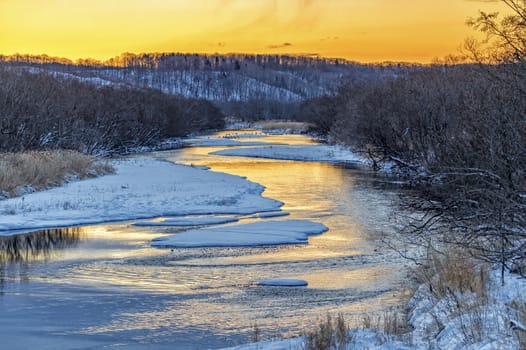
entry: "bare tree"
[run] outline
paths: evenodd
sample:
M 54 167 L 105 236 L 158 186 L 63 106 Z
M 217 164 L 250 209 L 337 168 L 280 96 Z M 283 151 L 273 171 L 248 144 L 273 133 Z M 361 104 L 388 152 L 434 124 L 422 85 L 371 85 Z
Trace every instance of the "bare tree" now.
M 478 17 L 468 19 L 468 24 L 486 35 L 486 43 L 490 43 L 492 57 L 501 61 L 516 62 L 523 62 L 526 55 L 526 0 L 501 0 L 509 9 L 511 13 L 501 18 L 499 17 L 499 13 L 488 13 L 480 11 Z

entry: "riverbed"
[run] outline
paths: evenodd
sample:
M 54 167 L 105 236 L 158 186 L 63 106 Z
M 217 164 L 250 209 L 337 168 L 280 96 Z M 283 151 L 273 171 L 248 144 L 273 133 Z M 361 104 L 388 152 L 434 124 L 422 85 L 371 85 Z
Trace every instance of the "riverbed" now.
M 96 349 L 100 348 L 157 349 L 221 348 L 249 341 L 256 324 L 263 338 L 297 335 L 328 313 L 342 312 L 347 319 L 359 321 L 364 314 L 378 313 L 403 304 L 406 293 L 405 262 L 394 252 L 377 244 L 377 233 L 396 235 L 398 187 L 360 165 L 210 155 L 226 146 L 190 146 L 182 149 L 134 156 L 146 156 L 245 177 L 266 187 L 263 196 L 283 202 L 282 211 L 290 215 L 271 220 L 308 220 L 324 224 L 330 231 L 309 238 L 308 244 L 269 247 L 165 248 L 152 248 L 150 244 L 153 239 L 184 230 L 172 227 L 137 227 L 131 221 L 44 231 L 19 236 L 2 257 L 0 276 L 0 327 L 4 346 L 10 349 Z M 215 139 L 232 138 L 240 142 L 260 142 L 276 144 L 315 144 L 317 140 L 301 135 L 249 135 L 252 131 L 243 130 L 239 138 L 231 131 L 210 135 Z M 307 287 L 278 287 L 257 285 L 259 280 L 275 278 L 303 279 L 309 283 Z M 264 220 L 253 215 L 233 215 L 241 224 Z M 31 249 L 24 250 L 24 244 L 31 244 Z

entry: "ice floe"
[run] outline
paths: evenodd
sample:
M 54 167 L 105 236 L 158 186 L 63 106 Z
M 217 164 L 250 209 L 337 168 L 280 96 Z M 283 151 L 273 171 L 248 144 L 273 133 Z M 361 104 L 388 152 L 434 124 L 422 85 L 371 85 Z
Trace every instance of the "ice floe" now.
M 143 226 L 147 227 L 152 226 L 190 226 L 209 225 L 213 225 L 236 222 L 240 219 L 234 217 L 214 216 L 209 216 L 201 217 L 197 217 L 193 217 L 175 218 L 158 220 L 142 221 L 137 222 L 132 225 L 137 226 Z
M 276 211 L 274 212 L 264 212 L 255 214 L 250 217 L 253 218 L 270 218 L 281 217 L 290 215 L 290 213 L 288 212 L 280 211 Z
M 361 163 L 366 164 L 367 160 L 356 153 L 344 147 L 327 145 L 272 145 L 263 147 L 249 147 L 245 148 L 221 150 L 209 153 L 214 155 L 231 156 L 238 156 L 275 159 L 288 160 L 311 161 L 318 161 L 338 163 Z
M 284 220 L 282 221 L 262 221 L 253 223 L 200 229 L 195 229 L 155 239 L 152 243 L 152 246 L 161 247 L 174 247 L 185 248 L 208 247 L 239 247 L 277 245 L 290 244 L 307 244 L 309 235 L 320 234 L 328 230 L 328 228 L 322 224 L 306 220 Z
M 204 147 L 225 147 L 246 146 L 256 146 L 269 145 L 269 142 L 251 141 L 241 141 L 233 139 L 227 138 L 207 138 L 204 137 L 200 138 L 185 139 L 184 144 L 193 146 Z
M 292 287 L 307 286 L 308 282 L 304 280 L 296 279 L 265 279 L 267 280 L 262 280 L 258 282 L 259 285 L 266 286 L 275 286 L 288 287 Z

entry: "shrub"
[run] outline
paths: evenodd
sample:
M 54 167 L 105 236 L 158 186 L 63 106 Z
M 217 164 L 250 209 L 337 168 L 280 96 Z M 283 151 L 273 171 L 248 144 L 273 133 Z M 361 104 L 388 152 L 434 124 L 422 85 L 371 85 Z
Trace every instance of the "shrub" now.
M 443 254 L 436 253 L 431 255 L 427 264 L 420 266 L 416 272 L 420 282 L 428 284 L 430 291 L 439 299 L 448 296 L 457 292 L 464 293 L 469 292 L 473 293 L 479 298 L 486 299 L 489 279 L 488 265 L 472 258 L 468 255 L 467 251 L 459 249 L 451 249 Z
M 329 314 L 326 319 L 319 322 L 317 327 L 312 331 L 306 333 L 305 338 L 305 350 L 318 350 L 341 349 L 345 349 L 347 344 L 350 339 L 348 334 L 349 328 L 341 312 L 334 320 Z
M 100 161 L 95 161 L 90 157 L 75 151 L 67 150 L 56 150 L 52 151 L 36 151 L 13 153 L 6 153 L 0 154 L 0 196 L 5 197 L 9 197 L 19 195 L 27 191 L 38 190 L 61 185 L 64 181 L 68 181 L 75 178 L 82 179 L 90 177 L 94 177 L 113 172 L 113 168 L 108 163 Z

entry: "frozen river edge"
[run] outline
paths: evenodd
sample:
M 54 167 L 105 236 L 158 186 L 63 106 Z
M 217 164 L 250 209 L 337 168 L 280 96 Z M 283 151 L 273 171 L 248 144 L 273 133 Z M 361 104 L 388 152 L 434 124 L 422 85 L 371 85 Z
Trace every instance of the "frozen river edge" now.
M 116 174 L 69 183 L 57 188 L 0 201 L 0 236 L 18 234 L 22 230 L 31 230 L 150 218 L 163 216 L 204 215 L 245 215 L 264 212 L 278 211 L 284 203 L 262 196 L 265 187 L 241 177 L 143 157 L 130 159 L 120 159 L 111 161 Z

